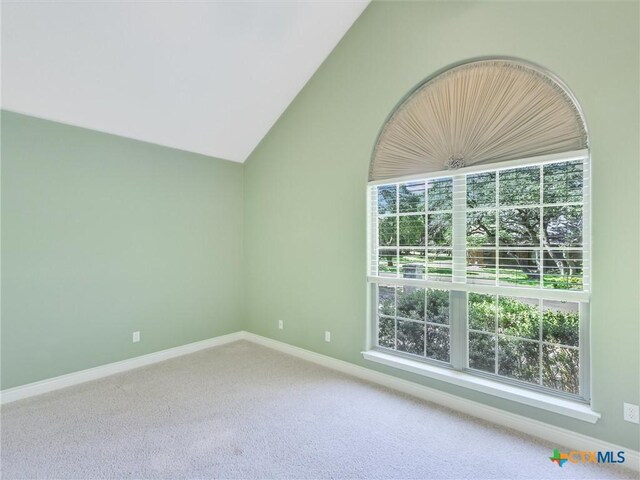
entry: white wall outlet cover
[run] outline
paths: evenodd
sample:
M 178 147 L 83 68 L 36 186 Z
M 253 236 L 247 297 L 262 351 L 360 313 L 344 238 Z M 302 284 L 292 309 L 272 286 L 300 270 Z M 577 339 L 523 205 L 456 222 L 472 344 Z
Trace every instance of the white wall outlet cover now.
M 283 328 L 283 320 L 278 320 L 278 328 L 282 330 Z
M 329 331 L 325 331 L 325 336 L 324 334 L 325 342 L 330 342 L 331 340 L 331 333 Z
M 136 343 L 140 341 L 140 332 L 138 331 L 134 332 L 133 331 L 132 338 L 133 343 Z
M 638 424 L 640 423 L 640 406 L 635 404 L 623 403 L 624 415 L 624 420 L 630 422 Z

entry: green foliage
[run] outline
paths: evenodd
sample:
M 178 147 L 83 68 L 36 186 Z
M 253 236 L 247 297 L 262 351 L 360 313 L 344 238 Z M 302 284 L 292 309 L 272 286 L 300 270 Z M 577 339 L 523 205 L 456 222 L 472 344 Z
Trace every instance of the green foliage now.
M 436 326 L 427 324 L 426 327 L 427 332 L 426 355 L 427 357 L 446 362 L 448 362 L 450 357 L 450 334 L 448 326 Z
M 543 193 L 545 203 L 582 202 L 583 178 L 582 161 L 569 162 L 555 163 L 544 165 L 543 170 Z
M 540 245 L 540 239 L 539 235 L 540 229 L 540 221 L 539 208 L 514 208 L 516 209 L 501 210 L 499 218 L 500 223 L 499 236 L 499 241 L 501 246 L 531 246 L 535 247 Z
M 430 180 L 428 187 L 428 211 L 448 210 L 452 208 L 452 193 L 453 183 L 451 178 L 441 178 L 441 179 Z
M 401 317 L 418 320 L 424 320 L 425 310 L 425 288 L 408 287 L 404 287 L 398 287 L 397 294 L 397 315 Z
M 500 193 L 499 202 L 501 206 L 514 205 L 527 205 L 539 203 L 540 199 L 540 167 L 536 166 L 531 167 L 517 168 L 499 171 Z
M 449 322 L 449 304 L 450 292 L 446 290 L 428 289 L 427 292 L 427 302 L 426 309 L 427 321 L 435 323 L 448 324 Z
M 532 383 L 539 383 L 539 344 L 536 342 L 531 342 L 505 337 L 499 337 L 498 342 L 498 374 L 505 376 Z
M 495 246 L 496 238 L 496 210 L 467 212 L 467 247 L 470 248 L 484 246 Z
M 397 350 L 418 355 L 424 355 L 424 350 L 425 324 L 421 322 L 417 322 L 398 320 L 397 345 Z
M 391 348 L 395 348 L 395 320 L 392 318 L 380 317 L 378 323 L 378 341 L 379 345 L 384 347 Z
M 379 220 L 378 235 L 379 245 L 384 246 L 394 246 L 397 244 L 397 240 L 396 217 L 384 217 Z
M 379 186 L 377 190 L 378 204 L 378 214 L 389 214 L 397 212 L 397 191 L 395 185 Z
M 498 327 L 498 333 L 505 334 L 522 338 L 538 339 L 540 332 L 540 314 L 537 305 L 531 305 L 517 299 L 508 297 L 499 297 L 499 304 Z
M 556 289 L 561 289 L 565 290 L 572 289 L 581 289 L 583 284 L 581 276 L 571 276 L 549 275 L 544 275 L 544 283 L 545 287 L 550 287 Z
M 498 374 L 534 383 L 540 383 L 540 348 L 542 348 L 542 384 L 549 387 L 573 393 L 579 393 L 579 356 L 576 348 L 567 348 L 563 346 L 575 347 L 579 346 L 579 314 L 566 305 L 551 305 L 540 313 L 537 304 L 529 303 L 516 298 L 499 297 L 498 329 L 496 333 L 494 324 L 496 301 L 494 296 L 470 293 L 468 306 L 469 324 L 470 329 L 483 330 L 492 334 L 469 333 L 469 359 L 471 368 L 493 372 L 495 367 L 495 333 L 499 334 Z M 543 341 L 558 345 L 539 344 L 541 327 Z
M 496 203 L 496 172 L 487 172 L 467 176 L 467 207 L 472 208 L 493 207 Z
M 542 317 L 542 332 L 544 341 L 564 345 L 577 346 L 579 338 L 579 315 L 577 311 L 568 311 L 557 308 L 548 308 L 544 309 L 541 316 L 537 305 L 526 303 L 513 297 L 500 297 L 499 304 L 499 312 L 498 333 L 522 338 L 539 339 L 540 317 Z M 494 323 L 495 313 L 495 296 L 489 295 L 469 293 L 469 328 L 495 333 Z
M 408 215 L 399 217 L 399 241 L 401 246 L 423 246 L 425 243 L 425 220 L 424 215 Z
M 551 247 L 578 247 L 582 246 L 583 215 L 581 206 L 571 205 L 572 206 L 552 207 L 545 207 L 543 218 L 543 232 L 547 244 Z
M 495 295 L 469 293 L 468 300 L 469 328 L 476 331 L 469 331 L 469 367 L 494 374 L 496 367 L 496 352 L 498 361 L 497 370 L 500 375 L 572 393 L 579 393 L 579 316 L 577 308 L 572 309 L 572 305 L 559 302 L 545 301 L 543 311 L 539 310 L 537 301 L 502 296 L 497 300 Z M 393 287 L 379 286 L 379 344 L 391 348 L 444 361 L 449 361 L 449 292 L 444 290 L 409 287 Z M 428 322 L 443 324 L 439 326 L 423 323 Z M 544 343 L 540 343 L 540 334 Z
M 495 296 L 473 293 L 469 293 L 468 301 L 469 309 L 468 313 L 469 321 L 469 328 L 490 332 L 495 332 L 496 307 L 495 302 Z
M 428 214 L 428 242 L 430 246 L 452 246 L 452 215 L 448 213 L 442 213 L 440 214 Z
M 424 182 L 419 182 L 415 183 L 403 184 L 399 186 L 399 212 L 404 213 L 413 213 L 424 212 L 425 208 L 425 186 Z
M 473 332 L 469 332 L 469 366 L 471 368 L 491 373 L 494 373 L 495 369 L 495 335 Z
M 380 314 L 388 316 L 395 316 L 395 287 L 391 286 L 384 286 L 380 285 L 378 288 L 378 310 Z
M 574 346 L 579 346 L 579 316 L 578 312 L 565 312 L 558 310 L 548 309 L 543 311 L 543 340 L 552 343 Z
M 552 346 L 548 345 L 543 345 L 542 381 L 544 386 L 572 393 L 579 393 L 579 355 L 578 350 Z

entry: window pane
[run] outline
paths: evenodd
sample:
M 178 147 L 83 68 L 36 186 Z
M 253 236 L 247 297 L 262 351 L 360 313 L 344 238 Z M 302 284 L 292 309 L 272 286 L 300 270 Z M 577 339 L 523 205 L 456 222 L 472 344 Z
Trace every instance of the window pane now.
M 579 394 L 579 350 L 549 345 L 543 345 L 542 360 L 542 382 L 544 386 L 571 393 Z
M 445 326 L 436 326 L 427 324 L 426 328 L 427 330 L 426 357 L 438 360 L 445 362 L 449 362 L 449 354 L 450 342 L 449 327 Z
M 498 374 L 504 376 L 534 383 L 539 383 L 539 343 L 523 340 L 515 339 L 499 336 L 498 343 L 499 348 L 498 357 Z
M 450 282 L 452 274 L 452 253 L 450 249 L 427 249 L 427 263 L 428 279 L 436 281 L 445 281 Z
M 443 214 L 428 214 L 428 224 L 427 228 L 428 236 L 428 242 L 429 246 L 441 246 L 450 247 L 452 244 L 452 215 L 448 213 Z
M 393 246 L 397 245 L 397 229 L 396 225 L 397 217 L 385 217 L 379 218 L 378 231 L 378 241 L 380 246 Z
M 467 182 L 466 186 L 467 190 L 467 206 L 470 208 L 495 207 L 496 203 L 496 172 L 486 172 L 467 176 Z
M 424 279 L 426 274 L 425 251 L 424 249 L 400 249 L 400 274 L 402 278 L 420 279 Z
M 399 225 L 400 245 L 407 246 L 425 246 L 425 222 L 424 215 L 409 215 L 399 217 Z
M 583 267 L 582 252 L 579 250 L 546 250 L 543 255 L 544 261 L 544 287 L 558 289 L 582 289 L 583 285 Z
M 499 215 L 500 229 L 499 238 L 500 246 L 540 246 L 540 208 L 520 208 L 514 209 L 501 210 Z
M 557 203 L 582 202 L 583 184 L 583 173 L 581 161 L 568 162 L 556 163 L 544 165 L 543 170 L 544 181 L 543 194 L 545 203 Z
M 397 250 L 393 249 L 380 249 L 378 253 L 378 275 L 382 276 L 393 277 L 397 277 L 397 273 L 398 271 L 397 267 L 398 265 Z
M 390 286 L 378 285 L 378 313 L 381 315 L 395 316 L 395 286 Z
M 500 205 L 528 205 L 540 203 L 540 166 L 533 166 L 499 171 L 499 201 Z
M 466 249 L 456 253 L 456 269 L 464 263 L 466 284 L 482 285 L 579 290 L 583 288 L 583 270 L 590 267 L 584 256 L 583 166 L 581 161 L 572 161 L 465 175 L 466 186 L 457 184 L 466 204 L 457 204 L 456 235 L 465 235 Z M 468 367 L 497 376 L 510 378 L 578 395 L 578 382 L 580 326 L 579 303 L 531 298 L 522 290 L 520 296 L 467 293 L 466 344 L 458 347 L 468 352 Z M 373 214 L 372 228 L 377 228 L 378 242 L 373 252 L 377 257 L 377 276 L 416 281 L 453 282 L 453 178 L 448 178 L 426 179 L 373 187 L 378 202 Z M 452 316 L 449 287 L 436 288 L 408 285 L 377 285 L 376 345 L 437 361 L 450 362 L 451 342 L 451 324 L 458 320 Z
M 540 332 L 540 318 L 539 303 L 537 299 L 518 297 L 506 297 L 500 296 L 498 300 L 499 307 L 498 318 L 498 332 L 500 333 L 518 337 L 539 340 Z
M 429 322 L 445 324 L 449 324 L 449 301 L 450 293 L 448 290 L 432 289 L 428 289 L 427 292 L 426 320 Z
M 579 346 L 579 303 L 547 300 L 543 300 L 543 340 L 547 342 L 572 346 Z
M 423 322 L 417 322 L 405 320 L 398 320 L 397 345 L 397 350 L 422 356 L 424 355 L 424 347 L 425 325 Z
M 559 247 L 582 247 L 583 218 L 581 206 L 566 206 L 562 207 L 545 207 L 543 219 L 543 233 L 545 236 L 545 243 L 550 246 Z
M 466 278 L 468 283 L 478 284 L 495 285 L 496 281 L 496 250 L 488 250 L 474 249 L 467 251 L 467 259 Z
M 389 348 L 395 348 L 395 322 L 394 318 L 386 317 L 379 317 L 378 324 L 378 345 L 382 347 Z
M 400 317 L 424 321 L 425 317 L 425 289 L 421 288 L 405 286 L 399 286 L 397 289 L 397 316 Z
M 467 248 L 486 246 L 496 246 L 496 210 L 483 211 L 467 212 Z
M 477 330 L 481 330 L 489 332 L 496 332 L 496 297 L 493 295 L 470 293 L 468 295 L 468 316 L 469 328 Z
M 428 191 L 427 195 L 428 203 L 428 211 L 449 210 L 452 208 L 452 188 L 453 184 L 451 178 L 445 178 L 443 179 L 437 179 L 428 181 L 427 186 Z
M 499 272 L 499 285 L 515 285 L 527 287 L 538 287 L 540 284 L 540 254 L 539 250 L 501 250 L 498 252 Z
M 399 211 L 402 213 L 424 212 L 425 208 L 425 182 L 414 182 L 412 183 L 401 184 L 399 187 Z
M 377 188 L 378 206 L 378 214 L 389 214 L 397 212 L 397 190 L 395 185 L 389 185 L 385 186 L 380 186 Z
M 473 332 L 469 332 L 469 368 L 480 370 L 487 372 L 494 373 L 495 371 L 495 335 Z

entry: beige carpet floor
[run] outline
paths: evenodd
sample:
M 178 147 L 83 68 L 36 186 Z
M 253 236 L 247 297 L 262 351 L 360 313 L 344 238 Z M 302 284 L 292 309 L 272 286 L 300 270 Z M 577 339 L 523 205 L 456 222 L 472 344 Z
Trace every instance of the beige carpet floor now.
M 208 478 L 285 479 L 368 479 L 385 478 L 408 479 L 602 479 L 637 478 L 637 473 L 616 466 L 568 464 L 561 468 L 548 460 L 554 446 L 439 407 L 247 342 L 236 342 L 103 379 L 13 403 L 2 407 L 1 460 L 2 478 L 149 479 L 204 479 Z

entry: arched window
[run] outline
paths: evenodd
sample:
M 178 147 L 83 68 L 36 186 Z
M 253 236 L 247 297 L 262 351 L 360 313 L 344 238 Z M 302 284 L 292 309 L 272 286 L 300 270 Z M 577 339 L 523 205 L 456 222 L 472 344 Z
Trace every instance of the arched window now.
M 396 366 L 430 364 L 505 383 L 588 402 L 589 232 L 589 159 L 587 127 L 578 103 L 563 82 L 541 68 L 521 60 L 494 58 L 465 62 L 431 76 L 403 99 L 384 124 L 375 146 L 369 172 L 369 252 L 368 279 L 372 297 L 371 348 L 364 357 Z

